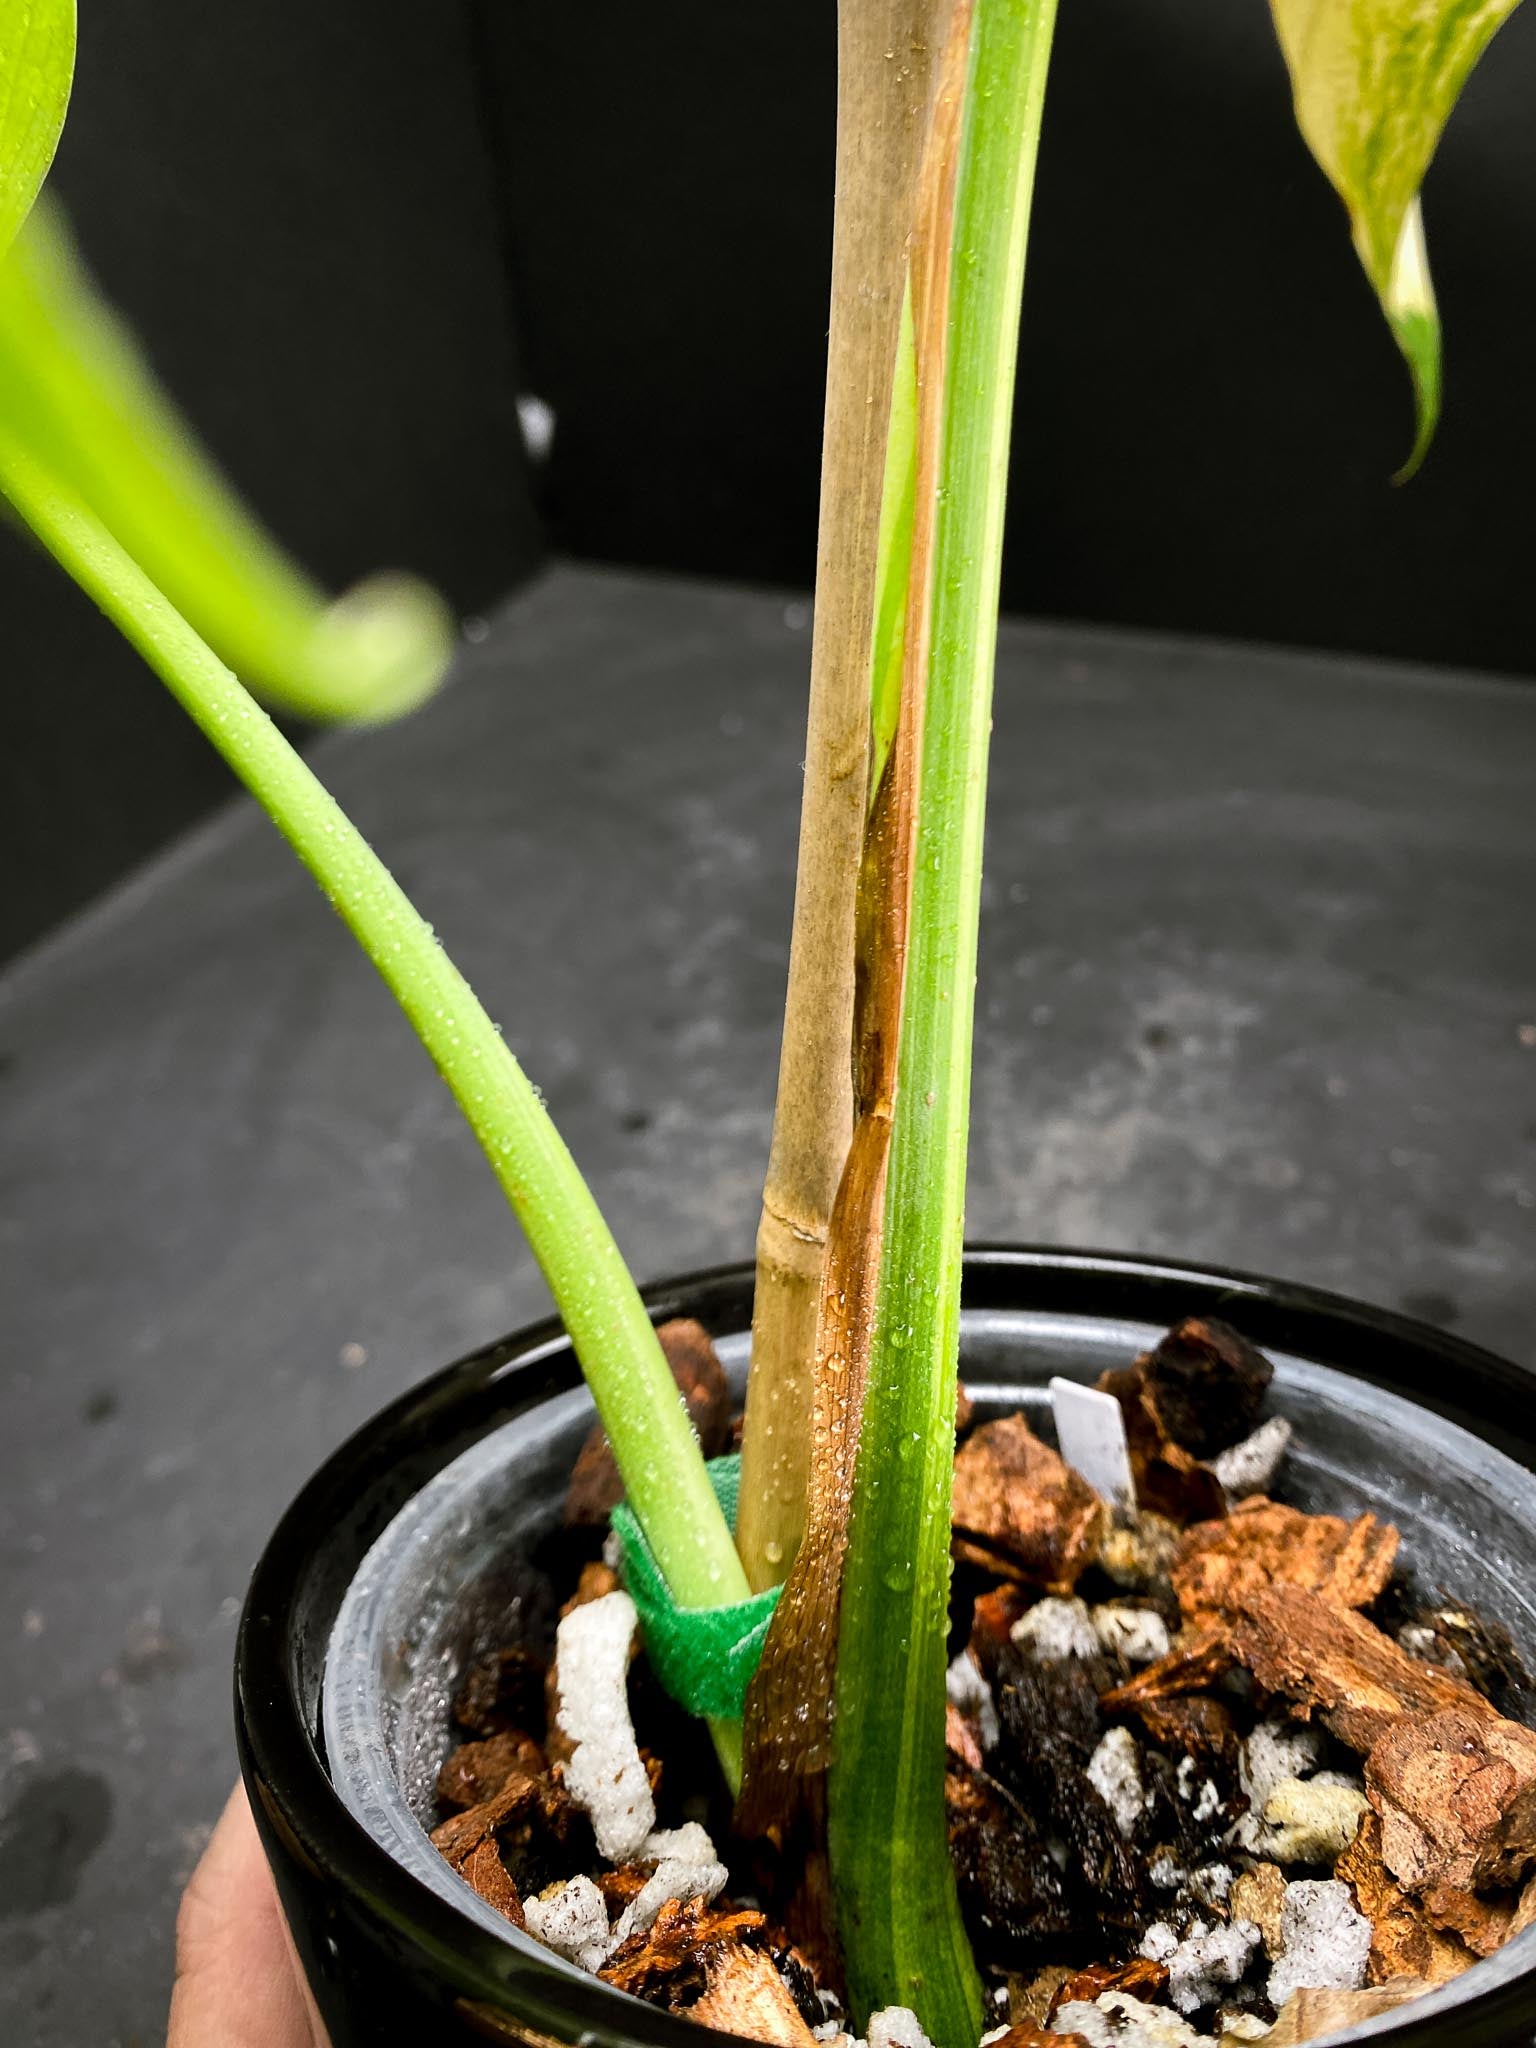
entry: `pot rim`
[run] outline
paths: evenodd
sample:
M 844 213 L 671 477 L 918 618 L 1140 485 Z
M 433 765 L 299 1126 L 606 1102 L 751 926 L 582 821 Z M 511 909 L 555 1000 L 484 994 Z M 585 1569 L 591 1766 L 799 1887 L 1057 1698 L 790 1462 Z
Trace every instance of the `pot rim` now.
M 305 1863 L 324 1870 L 355 1910 L 379 1919 L 395 1938 L 433 1951 L 465 2001 L 485 2000 L 492 2011 L 548 2020 L 553 2038 L 654 2043 L 656 2048 L 697 2048 L 700 2028 L 593 1980 L 582 1981 L 487 1930 L 408 1871 L 349 1812 L 331 1782 L 319 1727 L 323 1674 L 300 1671 L 296 1615 L 318 1561 L 315 1537 L 373 1490 L 387 1494 L 344 1569 L 342 1592 L 371 1546 L 406 1500 L 474 1441 L 581 1379 L 563 1325 L 554 1315 L 458 1360 L 391 1401 L 326 1459 L 283 1514 L 253 1573 L 240 1624 L 235 1659 L 235 1717 L 243 1772 L 268 1824 Z M 1237 1315 L 1250 1342 L 1319 1362 L 1411 1398 L 1536 1471 L 1536 1434 L 1528 1420 L 1532 1375 L 1493 1353 L 1411 1319 L 1334 1293 L 1225 1268 L 1116 1253 L 985 1243 L 966 1249 L 964 1305 L 1169 1323 L 1191 1313 Z M 719 1334 L 749 1319 L 753 1268 L 739 1263 L 706 1268 L 641 1290 L 654 1321 L 685 1311 Z M 1528 1970 L 1493 1979 L 1454 2003 L 1458 2037 L 1468 2043 L 1507 2041 L 1506 2024 L 1536 2018 Z M 1345 2042 L 1410 2038 L 1409 2007 L 1330 2037 Z M 1445 2017 L 1436 1999 L 1419 2032 L 1426 2042 Z M 312 1725 L 304 1705 L 304 1677 L 314 1683 L 317 1705 Z

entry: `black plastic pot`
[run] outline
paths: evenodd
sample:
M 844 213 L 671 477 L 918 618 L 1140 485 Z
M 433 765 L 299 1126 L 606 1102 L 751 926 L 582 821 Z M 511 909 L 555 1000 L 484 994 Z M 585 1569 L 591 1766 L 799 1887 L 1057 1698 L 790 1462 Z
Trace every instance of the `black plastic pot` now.
M 693 2048 L 698 2030 L 599 1984 L 500 1921 L 435 1855 L 423 1832 L 455 1675 L 476 1648 L 505 1637 L 509 1599 L 536 1615 L 549 1596 L 535 1558 L 558 1522 L 564 1479 L 592 1414 L 564 1333 L 551 1321 L 476 1354 L 394 1403 L 324 1464 L 283 1519 L 255 1573 L 241 1625 L 236 1672 L 237 1730 L 245 1778 L 303 1965 L 335 2047 L 496 2040 Z M 1419 1324 L 1333 1296 L 1246 1276 L 1105 1255 L 985 1247 L 967 1254 L 961 1369 L 983 1413 L 1045 1408 L 1044 1383 L 1055 1372 L 1091 1381 L 1109 1363 L 1125 1363 L 1170 1323 L 1190 1313 L 1220 1314 L 1268 1352 L 1278 1367 L 1270 1405 L 1298 1428 L 1283 1493 L 1305 1509 L 1379 1513 L 1403 1530 L 1404 1560 L 1427 1590 L 1443 1587 L 1505 1624 L 1526 1653 L 1536 1651 L 1536 1420 L 1531 1377 L 1501 1359 Z M 1415 2004 L 1333 2038 L 1418 2048 L 1528 2042 L 1536 2031 L 1536 1929 L 1492 1959 Z M 695 1315 L 713 1332 L 731 1374 L 743 1375 L 753 1276 L 746 1266 L 696 1275 L 648 1290 L 654 1316 Z

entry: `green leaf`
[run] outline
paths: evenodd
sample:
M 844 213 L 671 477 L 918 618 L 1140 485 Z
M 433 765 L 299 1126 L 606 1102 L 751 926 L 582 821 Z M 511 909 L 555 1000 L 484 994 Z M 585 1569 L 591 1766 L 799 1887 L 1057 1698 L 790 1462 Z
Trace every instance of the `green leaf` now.
M 453 617 L 435 591 L 409 575 L 374 576 L 332 602 L 274 541 L 223 478 L 156 379 L 132 335 L 97 288 L 80 259 L 63 213 L 45 194 L 0 269 L 0 404 L 49 463 L 96 512 L 163 595 L 250 687 L 279 709 L 314 719 L 374 722 L 402 715 L 432 693 L 446 673 L 456 644 Z
M 1348 208 L 1355 248 L 1414 380 L 1417 422 L 1414 446 L 1398 480 L 1405 480 L 1422 462 L 1437 424 L 1440 401 L 1440 326 L 1426 255 L 1418 193 L 1455 102 L 1480 55 L 1519 0 L 1271 0 L 1276 31 L 1290 72 L 1300 133 Z
M 36 199 L 51 164 L 63 126 L 73 75 L 76 35 L 76 0 L 0 0 L 0 259 L 4 255 Z

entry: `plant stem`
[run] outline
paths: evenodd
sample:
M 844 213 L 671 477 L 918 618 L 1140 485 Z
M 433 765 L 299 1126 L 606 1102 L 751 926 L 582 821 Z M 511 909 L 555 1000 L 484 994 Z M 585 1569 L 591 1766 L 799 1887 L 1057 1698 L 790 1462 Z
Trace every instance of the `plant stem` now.
M 932 574 L 929 654 L 911 914 L 879 1291 L 843 1590 L 829 1810 L 831 1863 L 854 2015 L 908 1994 L 939 2048 L 972 2048 L 980 2022 L 979 1991 L 959 1923 L 947 1850 L 943 1796 L 944 1660 L 950 1568 L 950 1516 L 966 1152 L 985 781 L 1012 392 L 1029 206 L 1055 0 L 975 0 L 954 213 L 943 434 Z
M 754 1590 L 783 1580 L 803 1537 L 810 1454 L 814 1347 L 827 1229 L 852 1129 L 851 1042 L 855 901 L 869 790 L 872 636 L 892 378 L 914 187 L 942 0 L 839 0 L 839 101 L 830 337 L 810 702 L 793 932 L 774 1129 L 758 1239 L 752 1366 L 747 1398 L 738 1543 Z
M 136 342 L 88 276 L 61 210 L 44 195 L 0 271 L 0 375 L 7 411 L 57 479 L 91 506 L 168 601 L 244 680 L 280 709 L 317 719 L 376 720 L 400 715 L 428 696 L 445 675 L 456 642 L 452 617 L 437 594 L 412 576 L 376 575 L 332 603 L 250 515 L 213 465 L 145 362 Z
M 745 1598 L 745 1578 L 685 1411 L 649 1317 L 598 1207 L 537 1094 L 481 1005 L 387 869 L 275 725 L 126 553 L 100 519 L 51 474 L 8 422 L 0 423 L 0 492 L 153 669 L 270 815 L 359 942 L 414 1026 L 490 1160 L 566 1323 L 639 1521 L 678 1604 L 700 1607 Z
M 911 892 L 911 866 L 928 642 L 928 592 L 942 418 L 944 337 L 958 115 L 967 49 L 968 6 L 956 8 L 935 81 L 933 110 L 920 171 L 893 387 L 884 495 L 871 690 L 872 755 L 879 771 L 867 821 L 856 905 L 855 992 L 851 1053 L 855 1114 L 852 1137 L 829 1222 L 815 1341 L 812 1418 L 815 1455 L 808 1474 L 805 1535 L 785 1584 L 746 1703 L 743 1790 L 736 1821 L 747 1835 L 772 1835 L 801 1863 L 801 1888 L 814 1913 L 830 1892 L 816 1863 L 826 1864 L 826 1775 L 831 1759 L 835 1664 L 849 1516 L 870 1358 L 893 1110 Z M 818 1942 L 835 1949 L 833 1930 L 818 1927 Z M 918 330 L 923 336 L 923 374 L 918 374 Z

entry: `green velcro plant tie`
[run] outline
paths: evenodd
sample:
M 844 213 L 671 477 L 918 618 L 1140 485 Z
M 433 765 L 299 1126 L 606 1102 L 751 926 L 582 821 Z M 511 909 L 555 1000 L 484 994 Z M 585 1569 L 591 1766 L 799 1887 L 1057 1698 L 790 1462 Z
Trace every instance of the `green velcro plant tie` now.
M 704 1608 L 684 1608 L 675 1603 L 637 1520 L 625 1501 L 612 1512 L 612 1527 L 620 1542 L 622 1578 L 636 1608 L 652 1666 L 669 1694 L 694 1714 L 713 1719 L 740 1720 L 746 1691 L 760 1660 L 771 1617 L 782 1589 L 776 1586 L 742 1601 Z M 740 1456 L 735 1454 L 709 1461 L 707 1473 L 724 1515 L 734 1532 L 740 1481 Z

